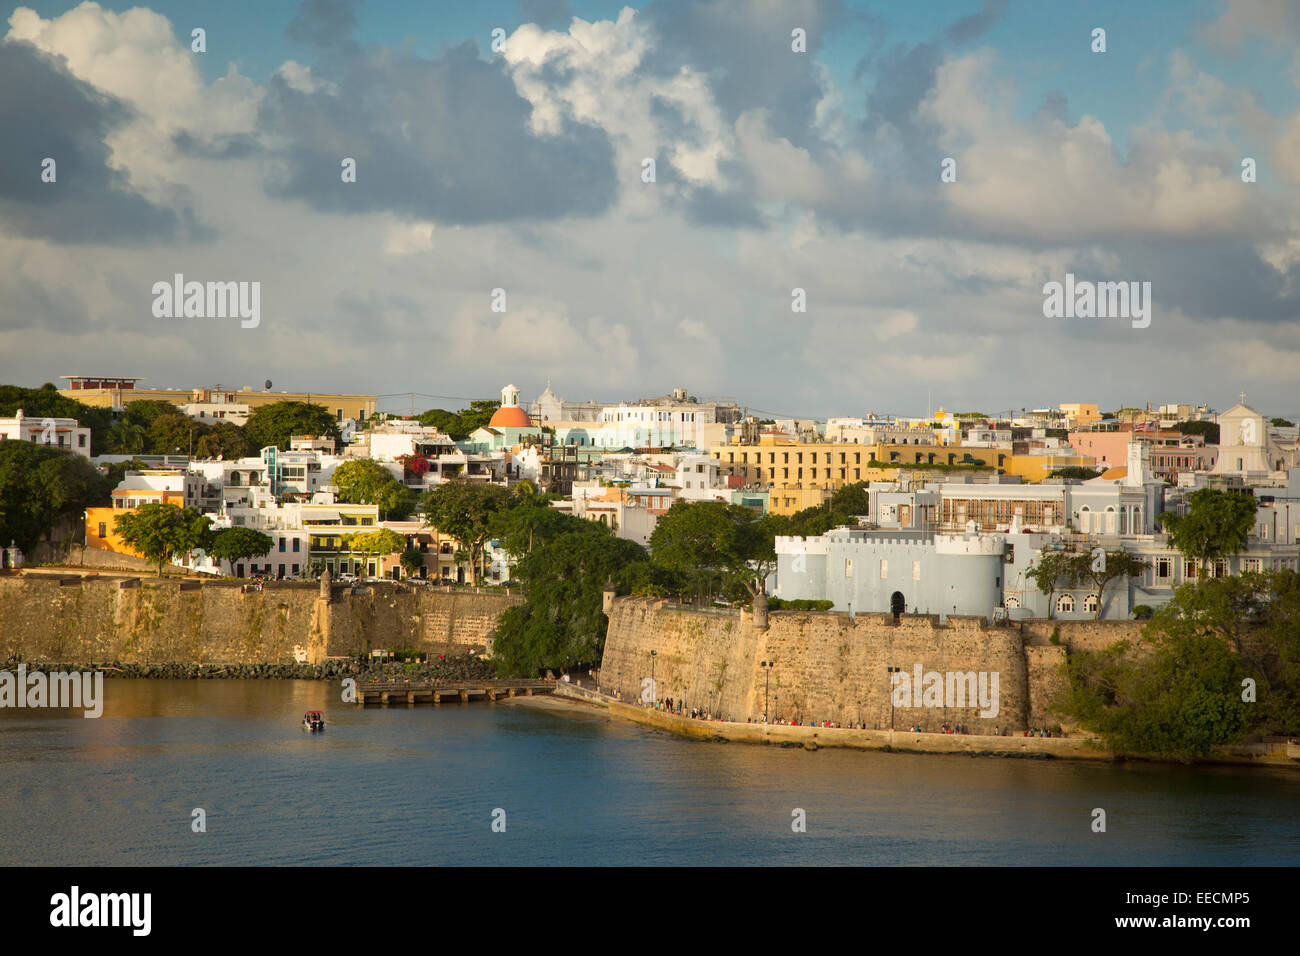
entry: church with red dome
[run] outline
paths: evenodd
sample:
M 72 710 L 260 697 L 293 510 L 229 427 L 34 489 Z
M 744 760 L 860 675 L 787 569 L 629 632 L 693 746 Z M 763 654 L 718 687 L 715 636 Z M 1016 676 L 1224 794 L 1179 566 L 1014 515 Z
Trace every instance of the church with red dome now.
M 495 451 L 511 448 L 521 443 L 527 437 L 541 437 L 541 428 L 533 422 L 527 411 L 519 403 L 519 388 L 510 383 L 501 390 L 501 405 L 493 414 L 487 425 L 471 434 L 470 440 L 478 451 Z

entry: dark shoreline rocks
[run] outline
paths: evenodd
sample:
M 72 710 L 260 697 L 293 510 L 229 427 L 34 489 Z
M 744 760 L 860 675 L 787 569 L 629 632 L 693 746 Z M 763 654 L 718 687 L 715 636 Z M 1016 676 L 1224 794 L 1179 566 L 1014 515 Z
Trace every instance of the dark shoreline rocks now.
M 154 664 L 107 662 L 90 663 L 84 662 L 53 663 L 44 661 L 23 663 L 28 673 L 41 672 L 104 672 L 105 678 L 148 679 L 273 679 L 332 680 L 354 675 L 352 660 L 331 660 L 319 665 L 301 664 L 222 664 L 166 663 Z M 18 664 L 6 664 L 4 670 L 16 671 Z
M 495 665 L 478 657 L 464 655 L 419 664 L 393 662 L 363 665 L 358 658 L 332 658 L 320 664 L 278 663 L 236 664 L 159 663 L 155 664 L 111 662 L 71 662 L 23 661 L 27 673 L 50 672 L 74 673 L 103 671 L 105 678 L 202 680 L 207 679 L 337 680 L 350 676 L 362 681 L 405 677 L 440 680 L 492 679 L 496 676 Z M 9 662 L 0 669 L 16 672 L 18 663 Z

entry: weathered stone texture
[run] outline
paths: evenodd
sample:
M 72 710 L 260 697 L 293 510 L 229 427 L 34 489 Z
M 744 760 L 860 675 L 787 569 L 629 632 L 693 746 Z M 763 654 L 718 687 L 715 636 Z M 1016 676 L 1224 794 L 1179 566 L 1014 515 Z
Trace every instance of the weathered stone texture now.
M 0 579 L 0 654 L 21 653 L 26 660 L 209 663 L 224 664 L 318 662 L 326 657 L 355 654 L 378 648 L 438 651 L 454 646 L 486 646 L 502 610 L 523 600 L 517 595 L 416 590 L 397 592 L 390 586 L 376 586 L 354 594 L 347 588 L 334 588 L 331 601 L 322 601 L 316 584 L 268 584 L 260 591 L 243 592 L 238 584 L 141 578 L 129 583 L 117 578 L 73 579 L 32 575 Z
M 975 734 L 1028 726 L 1031 699 L 1029 666 L 1018 627 L 990 627 L 981 619 L 950 617 L 942 627 L 936 617 L 904 617 L 897 626 L 889 615 L 858 615 L 852 624 L 844 613 L 771 611 L 768 630 L 759 630 L 738 614 L 704 612 L 643 598 L 621 598 L 614 602 L 601 670 L 601 687 L 631 700 L 640 697 L 643 678 L 651 676 L 650 650 L 655 650 L 654 673 L 659 698 L 673 698 L 739 721 L 763 719 L 765 675 L 770 677 L 768 710 L 773 718 L 821 721 L 886 729 L 891 726 L 890 666 L 899 667 L 909 680 L 917 663 L 924 672 L 997 672 L 999 687 L 998 715 L 984 718 L 978 706 L 895 708 L 891 718 L 899 730 L 917 724 L 934 731 L 944 722 L 962 724 Z M 767 675 L 761 661 L 776 661 Z

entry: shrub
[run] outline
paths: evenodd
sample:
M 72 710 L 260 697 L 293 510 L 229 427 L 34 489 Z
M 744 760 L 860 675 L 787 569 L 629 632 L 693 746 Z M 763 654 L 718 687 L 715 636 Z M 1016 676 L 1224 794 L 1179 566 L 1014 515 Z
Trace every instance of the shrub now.
M 770 610 L 791 610 L 826 611 L 832 609 L 834 601 L 829 600 L 813 600 L 807 599 L 785 600 L 775 597 L 769 597 L 768 602 Z

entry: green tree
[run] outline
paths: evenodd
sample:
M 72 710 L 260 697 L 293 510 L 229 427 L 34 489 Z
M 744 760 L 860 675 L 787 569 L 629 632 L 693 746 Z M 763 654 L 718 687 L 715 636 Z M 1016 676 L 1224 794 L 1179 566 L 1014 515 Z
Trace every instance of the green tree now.
M 1186 435 L 1201 435 L 1206 444 L 1218 445 L 1220 440 L 1220 429 L 1217 423 L 1205 421 L 1184 421 L 1177 423 L 1173 426 L 1174 430 Z
M 473 400 L 468 409 L 462 409 L 459 414 L 462 426 L 465 430 L 467 436 L 480 427 L 488 425 L 492 416 L 501 405 L 500 400 Z
M 232 460 L 255 455 L 258 451 L 248 440 L 242 428 L 230 422 L 217 422 L 200 438 L 196 438 L 195 447 L 195 456 L 201 458 L 220 458 Z
M 107 503 L 113 486 L 85 457 L 60 448 L 18 441 L 0 441 L 0 548 L 12 542 L 27 552 L 61 520 L 78 518 L 87 507 Z
M 1121 643 L 1100 652 L 1072 652 L 1067 667 L 1069 691 L 1051 704 L 1056 711 L 1076 717 L 1084 728 L 1099 734 L 1119 753 L 1172 757 L 1204 756 L 1216 745 L 1238 742 L 1248 732 L 1286 736 L 1300 734 L 1300 574 L 1287 570 L 1209 579 L 1183 585 L 1144 627 L 1142 644 Z M 1246 686 L 1254 687 L 1256 699 L 1247 699 Z
M 273 446 L 286 451 L 292 435 L 309 434 L 328 437 L 337 441 L 340 436 L 338 425 L 334 417 L 325 407 L 311 403 L 290 401 L 281 401 L 254 408 L 243 430 L 256 449 Z
M 535 675 L 546 669 L 565 670 L 583 665 L 594 665 L 600 661 L 608 622 L 603 612 L 604 585 L 631 564 L 647 562 L 646 550 L 634 542 L 614 537 L 602 524 L 578 519 L 582 527 L 562 534 L 521 559 L 515 573 L 526 588 L 527 603 L 507 609 L 499 619 L 493 652 L 501 675 Z
M 1300 574 L 1289 570 L 1251 573 L 1221 578 L 1206 578 L 1180 586 L 1173 600 L 1157 611 L 1148 627 L 1165 635 L 1221 641 L 1242 658 L 1248 675 L 1257 682 L 1258 702 L 1255 730 L 1265 734 L 1300 735 Z
M 739 584 L 754 600 L 765 600 L 765 580 L 776 566 L 775 537 L 789 524 L 779 516 L 767 515 L 759 519 L 751 509 L 717 502 L 692 502 L 678 501 L 660 518 L 649 541 L 654 562 L 697 581 L 715 576 L 725 584 Z
M 1103 552 L 1099 555 L 1089 554 L 1081 554 L 1076 578 L 1091 585 L 1095 601 L 1095 618 L 1100 620 L 1103 607 L 1102 597 L 1107 586 L 1116 579 L 1133 577 L 1141 574 L 1149 566 L 1147 561 L 1121 550 Z
M 1048 618 L 1054 617 L 1053 595 L 1062 588 L 1073 588 L 1078 586 L 1083 565 L 1079 555 L 1064 551 L 1043 549 L 1033 567 L 1026 571 L 1026 577 L 1034 582 L 1036 586 L 1048 599 Z M 1089 557 L 1083 554 L 1085 560 Z
M 468 434 L 460 417 L 457 413 L 438 408 L 439 409 L 429 409 L 418 416 L 418 420 L 421 424 L 435 427 L 455 441 L 463 440 Z
M 408 543 L 401 553 L 400 562 L 401 566 L 409 576 L 416 576 L 421 568 L 424 564 L 424 556 L 422 552 L 412 544 Z
M 1098 470 L 1081 466 L 1067 466 L 1051 472 L 1049 477 L 1080 480 L 1088 480 L 1098 476 L 1103 473 Z
M 455 441 L 463 441 L 476 429 L 488 424 L 493 414 L 500 406 L 499 400 L 473 400 L 468 408 L 453 412 L 440 408 L 428 409 L 417 417 L 422 424 L 435 426 Z
M 518 558 L 532 552 L 534 547 L 544 545 L 566 531 L 580 530 L 579 525 L 590 523 L 582 519 L 559 511 L 534 499 L 522 501 L 513 507 L 495 512 L 490 520 L 489 537 L 500 540 L 503 546 L 512 557 Z
M 1244 673 L 1241 658 L 1222 641 L 1182 633 L 1166 634 L 1148 626 L 1149 646 L 1138 647 L 1125 640 L 1099 652 L 1075 651 L 1066 664 L 1069 690 L 1053 706 L 1057 712 L 1073 716 L 1087 730 L 1099 734 L 1110 748 L 1121 754 L 1184 758 L 1208 755 L 1214 745 L 1238 742 L 1248 730 L 1251 718 L 1250 705 L 1240 699 Z
M 148 429 L 150 451 L 154 454 L 167 455 L 190 455 L 192 448 L 206 436 L 211 429 L 208 425 L 198 422 L 179 412 L 158 414 L 153 420 Z
M 108 454 L 129 454 L 133 455 L 146 453 L 149 447 L 149 434 L 147 428 L 139 423 L 122 418 L 112 424 L 107 434 L 106 447 Z
M 480 582 L 482 575 L 484 544 L 489 539 L 492 516 L 508 507 L 511 497 L 509 492 L 499 485 L 471 483 L 462 478 L 443 482 L 426 493 L 420 507 L 425 520 L 438 531 L 456 538 L 469 553 L 475 582 Z
M 388 555 L 404 550 L 406 546 L 406 538 L 390 529 L 381 529 L 377 531 L 347 534 L 343 536 L 345 547 L 366 557 Z
M 1234 555 L 1244 550 L 1255 521 L 1257 501 L 1249 492 L 1227 491 L 1203 487 L 1189 495 L 1190 511 L 1180 516 L 1167 511 L 1160 516 L 1162 528 L 1169 534 L 1169 546 L 1175 548 L 1187 558 L 1207 562 Z
M 339 501 L 348 503 L 378 504 L 381 518 L 392 512 L 400 510 L 411 498 L 406 489 L 382 464 L 371 459 L 356 459 L 342 462 L 333 473 L 331 482 L 336 488 Z
M 210 552 L 212 535 L 209 518 L 194 509 L 163 503 L 151 503 L 140 506 L 134 513 L 126 512 L 114 517 L 115 532 L 131 547 L 157 566 L 158 576 L 162 576 L 163 566 L 175 557 L 185 555 L 198 548 Z
M 225 560 L 232 564 L 270 553 L 274 540 L 268 535 L 246 527 L 230 527 L 213 532 L 212 541 L 206 552 L 212 557 Z
M 1270 424 L 1275 427 L 1284 428 L 1294 427 L 1294 422 L 1288 420 L 1280 417 L 1274 417 L 1270 419 Z

